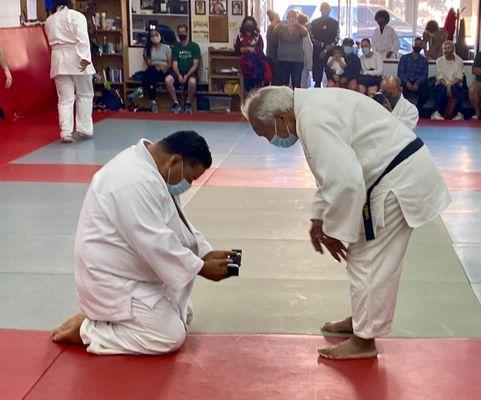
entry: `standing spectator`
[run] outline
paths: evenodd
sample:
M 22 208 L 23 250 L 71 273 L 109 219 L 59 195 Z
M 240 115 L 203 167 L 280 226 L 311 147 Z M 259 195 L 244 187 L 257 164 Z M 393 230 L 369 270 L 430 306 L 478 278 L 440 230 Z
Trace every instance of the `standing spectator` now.
M 339 41 L 339 22 L 330 17 L 331 8 L 328 2 L 323 2 L 320 7 L 321 17 L 316 19 L 311 22 L 309 31 L 313 47 L 312 67 L 313 77 L 315 83 L 315 87 L 320 87 L 322 82 L 325 66 L 333 48 Z
M 267 13 L 270 23 L 267 30 L 266 35 L 266 55 L 273 74 L 272 84 L 277 84 L 277 54 L 278 40 L 273 33 L 274 28 L 280 23 L 279 15 L 272 10 L 268 10 Z
M 146 90 L 151 101 L 151 111 L 155 113 L 159 110 L 156 101 L 157 83 L 164 82 L 172 67 L 172 52 L 170 47 L 162 42 L 161 33 L 156 29 L 151 29 L 148 35 L 143 55 L 147 68 L 144 72 L 142 81 L 143 89 Z M 128 95 L 128 99 L 135 100 L 143 96 L 143 92 L 142 88 L 138 88 L 137 90 Z
M 311 80 L 310 75 L 312 71 L 313 45 L 311 39 L 308 34 L 303 40 L 304 62 L 304 67 L 302 72 L 301 81 L 301 87 L 304 88 L 310 87 Z M 298 23 L 307 29 L 309 24 L 309 20 L 306 14 L 302 13 L 299 13 L 298 18 Z
M 388 24 L 390 20 L 390 14 L 385 10 L 378 10 L 375 15 L 375 21 L 378 23 L 379 27 L 375 29 L 372 39 L 373 50 L 380 53 L 384 59 L 393 59 L 397 58 L 400 47 L 399 39 L 394 29 L 390 26 Z
M 430 94 L 427 84 L 429 63 L 420 53 L 423 48 L 423 38 L 417 37 L 414 42 L 413 50 L 411 53 L 401 56 L 398 66 L 398 76 L 401 81 L 404 95 L 407 99 L 417 106 L 417 107 L 420 112 L 423 106 L 429 98 Z
M 481 95 L 481 52 L 478 52 L 473 63 L 472 68 L 472 72 L 475 77 L 475 80 L 469 89 L 469 98 L 472 105 L 475 111 L 475 113 L 471 119 L 481 119 L 481 111 L 480 107 Z
M 261 35 L 260 35 L 256 20 L 253 17 L 249 16 L 244 18 L 240 28 L 240 32 L 236 40 L 235 46 L 234 46 L 236 54 L 240 55 L 240 66 L 244 81 L 245 91 L 248 92 L 253 89 L 261 87 L 264 79 L 264 64 L 267 60 L 263 52 L 264 43 Z
M 444 28 L 440 28 L 437 22 L 431 19 L 426 25 L 425 30 L 423 34 L 424 52 L 425 57 L 429 60 L 436 60 L 443 55 L 443 44 L 447 39 L 447 32 Z
M 306 29 L 297 22 L 297 12 L 291 9 L 287 15 L 287 21 L 279 24 L 274 28 L 274 33 L 278 40 L 278 50 L 277 54 L 279 81 L 280 85 L 288 86 L 291 80 L 293 88 L 299 88 L 300 86 L 302 72 L 304 65 L 303 39 L 308 33 Z
M 6 81 L 5 82 L 5 87 L 7 90 L 11 88 L 12 84 L 12 76 L 8 66 L 7 60 L 4 52 L 2 47 L 0 45 L 0 65 L 2 68 L 4 72 Z
M 180 112 L 180 107 L 175 88 L 181 88 L 183 92 L 187 91 L 187 96 L 184 107 L 185 113 L 192 113 L 192 100 L 196 91 L 198 79 L 198 73 L 201 57 L 201 52 L 198 44 L 189 40 L 188 29 L 187 25 L 182 24 L 177 27 L 177 35 L 180 41 L 173 47 L 172 56 L 173 61 L 172 66 L 174 74 L 166 77 L 166 86 L 173 101 L 171 112 L 176 113 Z
M 326 68 L 326 74 L 328 78 L 328 87 L 339 87 L 346 88 L 351 90 L 358 91 L 358 84 L 357 79 L 359 78 L 361 70 L 361 63 L 353 48 L 354 42 L 352 38 L 345 38 L 342 43 L 342 49 L 338 47 L 335 48 L 332 56 L 328 60 L 328 68 Z
M 453 119 L 456 120 L 460 120 L 464 118 L 460 111 L 461 101 L 460 97 L 461 91 L 461 86 L 464 75 L 464 67 L 462 59 L 454 53 L 454 45 L 452 41 L 446 41 L 443 45 L 444 56 L 437 59 L 436 64 L 436 88 L 435 111 L 430 119 L 440 120 L 444 119 L 443 115 L 449 99 L 454 98 L 456 101 L 456 114 Z
M 366 94 L 370 97 L 373 97 L 375 93 L 379 90 L 381 78 L 383 74 L 383 60 L 381 54 L 377 52 L 373 52 L 370 40 L 367 37 L 361 40 L 361 49 L 363 54 L 360 59 L 361 65 L 361 74 L 358 79 L 359 89 L 359 93 Z

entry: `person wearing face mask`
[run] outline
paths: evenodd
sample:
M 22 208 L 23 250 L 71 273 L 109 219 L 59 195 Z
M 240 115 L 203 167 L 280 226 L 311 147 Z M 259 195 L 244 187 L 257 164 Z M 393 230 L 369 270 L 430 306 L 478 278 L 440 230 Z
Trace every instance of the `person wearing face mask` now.
M 165 79 L 170 73 L 172 65 L 172 53 L 171 49 L 168 45 L 161 43 L 162 39 L 160 33 L 157 29 L 151 29 L 147 37 L 147 41 L 144 51 L 144 60 L 148 67 L 145 71 L 143 77 L 143 89 L 139 88 L 127 97 L 133 101 L 143 96 L 143 92 L 144 90 L 148 92 L 149 99 L 151 100 L 151 111 L 156 113 L 158 109 L 156 101 L 156 96 L 157 84 L 165 81 Z
M 409 129 L 414 130 L 419 120 L 419 113 L 416 107 L 403 96 L 401 82 L 399 78 L 391 75 L 389 75 L 382 78 L 380 96 L 377 93 L 373 98 L 380 103 L 400 121 L 404 123 Z
M 427 85 L 429 64 L 424 56 L 420 54 L 423 48 L 423 39 L 419 37 L 414 39 L 413 51 L 400 57 L 397 74 L 401 82 L 403 89 L 403 95 L 416 106 L 419 112 L 421 112 L 423 106 L 430 97 L 429 89 Z
M 443 52 L 442 45 L 447 39 L 448 34 L 445 28 L 439 28 L 438 23 L 434 20 L 429 20 L 426 25 L 425 30 L 423 33 L 424 53 L 425 57 L 429 60 L 435 60 L 442 56 Z
M 324 2 L 320 5 L 321 17 L 315 19 L 310 23 L 309 32 L 313 44 L 312 61 L 313 80 L 315 81 L 315 87 L 321 87 L 324 72 L 328 59 L 332 54 L 332 50 L 339 42 L 340 33 L 338 21 L 330 16 L 331 10 L 329 3 Z
M 326 68 L 326 75 L 328 79 L 327 87 L 337 87 L 346 88 L 350 90 L 358 91 L 358 83 L 357 79 L 359 78 L 361 70 L 361 64 L 359 58 L 353 49 L 354 43 L 353 39 L 349 38 L 345 38 L 342 43 L 342 48 L 338 47 L 334 49 L 333 53 L 338 53 L 341 49 L 343 55 L 342 59 L 344 60 L 343 64 L 345 66 L 339 69 L 337 65 L 332 69 L 332 61 L 330 57 L 327 64 L 328 68 Z M 331 61 L 331 67 L 329 67 L 329 61 Z
M 261 87 L 264 80 L 265 70 L 268 66 L 266 57 L 263 51 L 264 45 L 262 37 L 259 32 L 256 21 L 253 17 L 249 16 L 242 21 L 240 32 L 236 39 L 234 47 L 235 51 L 239 56 L 239 62 L 242 74 L 243 74 L 244 88 L 246 93 L 255 88 Z
M 176 350 L 184 343 L 187 327 L 193 316 L 190 294 L 197 274 L 215 282 L 227 278 L 229 257 L 236 254 L 230 251 L 214 251 L 204 237 L 187 219 L 180 207 L 177 197 L 186 191 L 212 165 L 212 157 L 205 139 L 193 131 L 182 131 L 173 134 L 156 143 L 144 139 L 120 153 L 95 174 L 85 197 L 80 216 L 75 242 L 75 278 L 79 304 L 81 312 L 54 331 L 53 341 L 85 345 L 88 352 L 96 354 L 165 354 Z
M 436 85 L 435 110 L 430 119 L 440 120 L 445 119 L 443 115 L 449 102 L 455 102 L 455 111 L 454 120 L 460 120 L 465 118 L 460 111 L 462 99 L 461 88 L 464 76 L 464 67 L 463 60 L 454 53 L 454 45 L 452 41 L 445 41 L 443 45 L 444 56 L 437 59 L 436 64 Z
M 295 89 L 270 86 L 251 93 L 242 106 L 242 112 L 258 136 L 279 147 L 291 147 L 299 140 L 317 185 L 313 201 L 310 236 L 314 249 L 322 254 L 327 251 L 339 262 L 346 260 L 350 287 L 352 315 L 341 321 L 325 323 L 322 329 L 332 333 L 348 333 L 352 337 L 341 343 L 318 351 L 322 357 L 338 360 L 377 357 L 375 338 L 388 334 L 393 320 L 403 261 L 412 230 L 438 217 L 451 201 L 449 192 L 427 148 L 413 132 L 370 98 L 359 93 L 336 88 L 316 89 Z
M 374 31 L 372 39 L 372 44 L 373 50 L 380 53 L 383 57 L 383 59 L 395 59 L 397 58 L 400 47 L 399 39 L 394 29 L 390 26 L 388 24 L 390 20 L 390 14 L 385 10 L 378 10 L 375 15 L 375 20 L 379 26 Z
M 361 42 L 362 55 L 360 59 L 361 65 L 361 74 L 358 79 L 359 91 L 362 94 L 366 94 L 372 98 L 379 89 L 380 82 L 383 72 L 383 60 L 381 54 L 372 51 L 370 39 L 364 38 Z

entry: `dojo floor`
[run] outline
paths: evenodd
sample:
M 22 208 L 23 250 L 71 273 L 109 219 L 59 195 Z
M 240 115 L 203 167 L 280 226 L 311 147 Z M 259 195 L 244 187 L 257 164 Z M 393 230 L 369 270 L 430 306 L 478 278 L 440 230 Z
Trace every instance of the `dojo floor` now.
M 415 231 L 407 255 L 393 329 L 388 338 L 379 341 L 381 356 L 376 360 L 334 363 L 317 359 L 317 347 L 335 339 L 319 336 L 322 321 L 346 317 L 350 313 L 348 284 L 344 265 L 313 252 L 308 238 L 310 202 L 315 185 L 298 144 L 292 149 L 278 149 L 253 135 L 247 125 L 236 118 L 198 116 L 188 122 L 180 117 L 106 113 L 96 115 L 95 138 L 72 145 L 59 145 L 54 114 L 19 123 L 13 128 L 0 128 L 0 329 L 0 392 L 3 399 L 307 399 L 481 399 L 481 305 L 481 125 L 468 123 L 424 123 L 416 131 L 429 147 L 452 192 L 454 202 L 442 217 Z M 244 252 L 241 276 L 215 284 L 199 278 L 193 292 L 195 316 L 186 345 L 178 354 L 165 357 L 94 357 L 78 349 L 52 344 L 46 332 L 77 311 L 73 275 L 73 241 L 80 208 L 92 174 L 118 152 L 144 137 L 154 141 L 180 129 L 195 129 L 206 138 L 213 154 L 214 166 L 182 200 L 188 217 L 217 248 L 242 248 Z M 140 377 L 148 383 L 138 384 Z

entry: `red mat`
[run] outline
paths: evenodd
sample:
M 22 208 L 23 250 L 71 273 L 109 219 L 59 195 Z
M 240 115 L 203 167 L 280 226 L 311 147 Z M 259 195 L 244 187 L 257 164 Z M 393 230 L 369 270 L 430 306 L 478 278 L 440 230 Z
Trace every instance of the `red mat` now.
M 98 400 L 102 399 L 129 400 L 173 399 L 178 400 L 237 400 L 293 399 L 370 400 L 386 399 L 405 400 L 475 400 L 481 398 L 481 370 L 478 363 L 481 358 L 481 339 L 380 339 L 377 344 L 381 354 L 378 359 L 338 362 L 318 359 L 317 348 L 326 345 L 326 339 L 316 336 L 286 335 L 189 335 L 185 345 L 178 353 L 166 356 L 96 356 L 88 354 L 81 347 L 66 347 L 56 360 L 60 347 L 48 341 L 47 333 L 0 330 L 0 392 L 5 400 Z

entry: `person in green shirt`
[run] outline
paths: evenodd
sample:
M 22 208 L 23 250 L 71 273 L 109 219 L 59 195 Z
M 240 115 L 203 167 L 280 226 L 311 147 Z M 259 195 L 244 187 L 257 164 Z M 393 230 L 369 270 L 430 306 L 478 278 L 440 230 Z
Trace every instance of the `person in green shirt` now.
M 480 120 L 481 118 L 481 109 L 480 105 L 481 97 L 481 50 L 476 56 L 472 66 L 472 72 L 475 77 L 475 81 L 472 84 L 469 89 L 469 98 L 472 105 L 475 111 L 475 113 L 471 119 Z
M 188 93 L 184 108 L 185 113 L 192 113 L 192 99 L 196 91 L 198 79 L 198 71 L 201 58 L 201 54 L 199 44 L 189 41 L 188 28 L 185 24 L 177 26 L 177 34 L 179 41 L 174 47 L 172 53 L 172 64 L 173 74 L 165 78 L 166 87 L 173 101 L 173 105 L 171 110 L 174 114 L 180 112 L 180 106 L 177 97 L 176 88 L 181 88 Z

